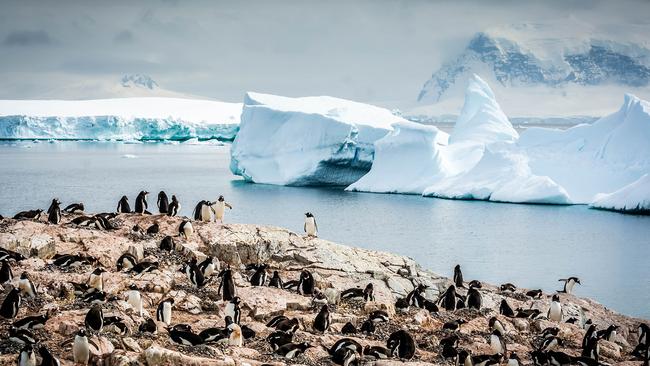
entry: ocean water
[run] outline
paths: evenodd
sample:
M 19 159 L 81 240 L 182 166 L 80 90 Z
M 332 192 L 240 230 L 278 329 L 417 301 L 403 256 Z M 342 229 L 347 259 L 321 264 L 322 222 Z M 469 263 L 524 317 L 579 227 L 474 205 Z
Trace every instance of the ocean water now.
M 21 210 L 47 207 L 54 196 L 66 203 L 82 201 L 89 212 L 114 211 L 120 196 L 127 195 L 133 203 L 139 190 L 150 190 L 150 206 L 154 206 L 158 190 L 164 189 L 170 197 L 175 193 L 181 202 L 183 215 L 190 215 L 195 204 L 202 199 L 215 200 L 221 193 L 234 208 L 226 214 L 226 221 L 283 226 L 301 233 L 304 212 L 312 211 L 317 219 L 320 237 L 349 245 L 394 252 L 412 257 L 425 267 L 443 275 L 451 276 L 454 264 L 461 264 L 466 280 L 476 279 L 495 284 L 510 282 L 525 288 L 541 288 L 548 292 L 562 288 L 558 279 L 573 275 L 581 278 L 583 285 L 575 288 L 576 295 L 590 297 L 619 312 L 650 319 L 650 217 L 626 215 L 574 206 L 528 205 L 446 200 L 416 196 L 344 192 L 340 189 L 286 187 L 246 183 L 229 172 L 229 147 L 212 144 L 170 144 L 154 143 L 132 144 L 104 142 L 61 142 L 57 143 L 1 142 L 0 147 L 0 214 L 10 216 Z

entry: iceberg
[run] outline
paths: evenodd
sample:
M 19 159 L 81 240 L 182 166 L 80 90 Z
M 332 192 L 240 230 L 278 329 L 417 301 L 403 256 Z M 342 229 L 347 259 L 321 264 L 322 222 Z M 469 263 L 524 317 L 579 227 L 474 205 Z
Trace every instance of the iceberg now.
M 238 130 L 242 104 L 207 100 L 159 97 L 142 97 L 71 101 L 51 100 L 0 100 L 0 139 L 81 139 L 104 140 L 185 140 L 193 138 L 208 139 L 233 140 Z
M 645 174 L 636 181 L 612 193 L 606 194 L 601 194 L 597 195 L 594 201 L 589 206 L 595 208 L 641 214 L 650 214 L 650 174 Z
M 365 104 L 327 96 L 294 98 L 249 92 L 245 96 L 239 131 L 231 147 L 231 171 L 249 181 L 259 183 L 302 186 L 309 185 L 327 185 L 346 186 L 356 181 L 370 170 L 375 152 L 375 142 L 393 130 L 394 123 L 407 121 L 385 109 Z

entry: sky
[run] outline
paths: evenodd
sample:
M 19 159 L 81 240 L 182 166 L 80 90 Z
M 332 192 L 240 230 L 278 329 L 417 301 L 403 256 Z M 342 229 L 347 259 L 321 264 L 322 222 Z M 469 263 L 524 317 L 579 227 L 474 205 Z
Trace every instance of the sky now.
M 415 100 L 423 84 L 442 63 L 460 53 L 474 33 L 491 26 L 521 22 L 539 22 L 574 17 L 586 22 L 614 24 L 649 24 L 650 0 L 610 1 L 563 0 L 545 1 L 242 1 L 231 2 L 219 1 L 60 1 L 0 0 L 0 99 L 36 99 L 41 98 L 84 99 L 84 92 L 68 86 L 101 81 L 117 82 L 123 74 L 140 73 L 149 75 L 163 88 L 183 93 L 230 101 L 241 101 L 246 90 L 291 96 L 328 95 L 381 104 L 393 101 Z

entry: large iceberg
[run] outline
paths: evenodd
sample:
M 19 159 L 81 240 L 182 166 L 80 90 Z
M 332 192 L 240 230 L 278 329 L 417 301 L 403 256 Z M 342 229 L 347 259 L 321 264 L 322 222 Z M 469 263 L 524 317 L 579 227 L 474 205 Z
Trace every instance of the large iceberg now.
M 650 214 L 650 174 L 646 174 L 636 181 L 612 193 L 606 194 L 599 194 L 590 206 L 596 208 L 634 213 L 646 214 Z
M 208 100 L 155 97 L 143 97 L 72 101 L 50 100 L 0 100 L 0 139 L 82 139 L 105 140 L 185 140 L 193 138 L 208 139 L 233 140 L 237 132 L 242 108 L 242 103 L 230 103 Z
M 314 97 L 292 98 L 256 93 L 246 93 L 239 131 L 231 147 L 231 171 L 251 182 L 284 185 L 350 185 L 370 170 L 375 150 L 374 143 L 392 130 L 392 123 L 407 121 L 383 108 L 332 97 Z

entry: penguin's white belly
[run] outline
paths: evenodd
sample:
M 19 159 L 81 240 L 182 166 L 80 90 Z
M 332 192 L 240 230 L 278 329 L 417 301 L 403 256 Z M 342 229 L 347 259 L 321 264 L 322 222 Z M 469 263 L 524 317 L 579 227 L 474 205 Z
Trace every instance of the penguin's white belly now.
M 501 322 L 500 321 L 496 321 L 494 325 L 494 328 L 499 331 L 502 335 L 505 335 L 506 333 L 504 328 Z
M 90 277 L 89 282 L 89 286 L 96 289 L 100 291 L 103 291 L 103 284 L 102 277 L 100 276 L 95 275 L 91 274 Z
M 225 311 L 224 309 L 225 316 L 230 316 L 234 322 L 235 320 L 235 308 L 233 303 L 230 302 L 226 304 Z
M 551 303 L 549 317 L 551 321 L 553 321 L 557 322 L 561 321 L 562 315 L 561 310 L 561 306 L 559 303 L 555 301 Z
M 242 336 L 241 329 L 237 324 L 232 324 L 228 327 L 230 328 L 232 332 L 229 338 L 229 345 L 234 346 L 242 346 L 243 344 L 243 340 Z
M 25 279 L 21 279 L 20 281 L 19 279 L 19 288 L 21 292 L 29 296 L 30 297 L 34 297 L 35 295 L 30 283 L 29 280 Z
M 214 273 L 215 269 L 215 267 L 213 263 L 211 263 L 206 266 L 203 275 L 204 273 L 204 277 L 208 277 L 212 275 Z
M 571 280 L 572 281 L 568 281 L 566 285 L 566 292 L 567 294 L 571 294 L 574 286 L 575 284 L 575 282 Z
M 305 221 L 305 230 L 308 236 L 315 236 L 316 234 L 316 227 L 315 222 L 313 217 L 307 217 Z
M 218 202 L 214 205 L 215 215 L 215 219 L 221 221 L 222 221 L 225 215 L 225 203 L 223 202 Z
M 507 365 L 508 366 L 519 366 L 519 362 L 517 360 L 513 359 L 509 359 Z
M 137 311 L 140 316 L 142 316 L 143 310 L 142 304 L 141 297 L 140 293 L 136 291 L 131 291 L 128 297 L 127 302 L 129 304 Z
M 296 353 L 298 350 L 299 349 L 296 349 L 292 350 L 286 353 L 285 357 L 288 359 L 293 359 L 295 357 Z
M 490 345 L 493 352 L 494 353 L 503 353 L 502 346 L 501 348 L 501 343 L 498 337 L 494 335 L 491 335 L 490 338 Z
M 79 363 L 88 364 L 90 352 L 89 348 L 89 344 L 87 340 L 82 340 L 78 335 L 75 339 L 73 347 L 73 356 L 75 363 Z
M 165 302 L 163 305 L 163 309 L 162 313 L 163 317 L 163 321 L 168 327 L 171 323 L 171 311 L 172 313 L 171 305 L 169 302 Z
M 36 361 L 35 354 L 32 352 L 28 354 L 27 352 L 21 352 L 20 357 L 20 361 L 19 366 L 34 366 L 36 365 Z
M 209 222 L 212 219 L 211 210 L 210 206 L 204 205 L 202 205 L 201 212 L 201 220 L 205 222 Z
M 189 238 L 193 233 L 193 227 L 189 223 L 184 226 L 183 230 L 186 237 L 187 238 Z

